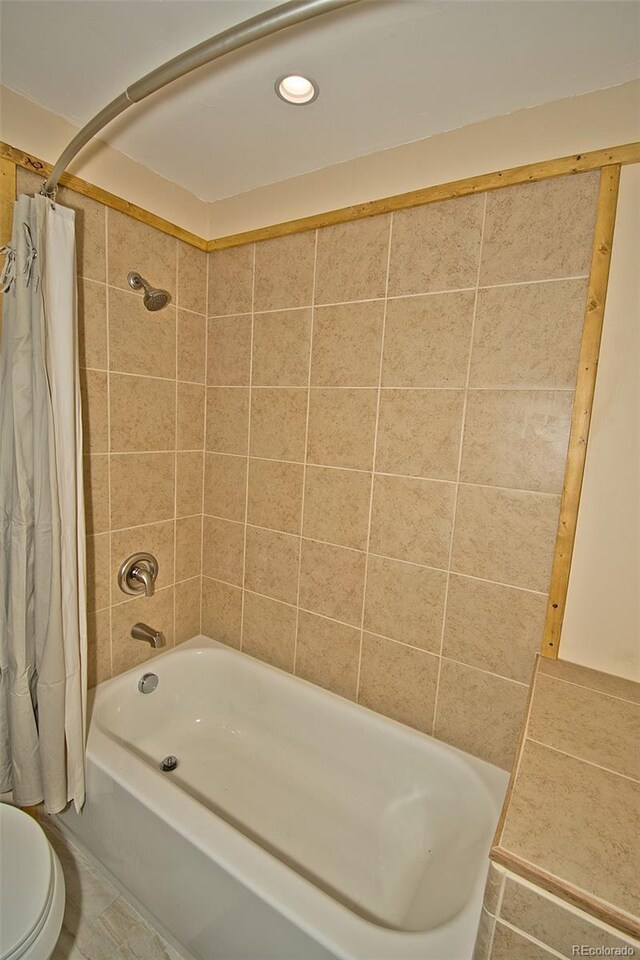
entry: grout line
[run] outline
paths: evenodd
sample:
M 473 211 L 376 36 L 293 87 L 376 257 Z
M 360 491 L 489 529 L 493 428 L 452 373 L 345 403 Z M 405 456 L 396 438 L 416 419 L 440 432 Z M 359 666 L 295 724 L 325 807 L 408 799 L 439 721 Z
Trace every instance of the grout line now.
M 247 545 L 249 489 L 250 468 L 251 429 L 252 415 L 253 389 L 252 385 L 253 373 L 254 318 L 256 266 L 256 245 L 253 243 L 252 258 L 251 319 L 249 362 L 249 368 L 248 403 L 247 444 L 245 461 L 246 465 L 244 522 L 243 541 L 242 579 L 240 634 L 240 643 L 239 648 L 242 652 L 244 641 L 244 634 L 246 567 Z
M 208 412 L 206 386 L 208 374 L 209 328 L 209 322 L 206 315 L 204 319 L 205 329 L 205 356 L 204 361 L 205 401 L 205 418 L 202 457 L 201 498 L 201 542 L 200 575 L 201 584 L 200 595 L 199 628 L 201 635 L 203 628 L 204 564 L 204 554 L 205 540 L 204 531 L 206 463 Z M 205 253 L 205 312 L 208 316 L 209 294 L 209 271 L 210 257 L 209 253 Z
M 326 391 L 377 392 L 377 385 L 353 385 L 309 384 L 309 387 L 298 384 L 244 384 L 206 383 L 208 390 L 247 390 L 250 386 L 255 390 L 306 391 Z M 540 386 L 521 384 L 509 385 L 500 384 L 487 386 L 468 386 L 470 392 L 490 392 L 497 393 L 526 392 L 549 393 L 575 393 L 575 387 Z M 418 386 L 412 385 L 408 386 L 388 384 L 380 387 L 383 392 L 414 392 L 419 393 L 436 392 L 462 393 L 467 389 L 464 385 L 452 386 Z M 117 375 L 143 377 L 149 379 L 169 379 L 145 374 L 134 374 L 118 370 L 105 371 L 101 368 L 83 367 L 83 369 L 99 372 L 110 372 Z M 179 381 L 203 386 L 202 381 Z
M 550 957 L 559 958 L 559 960 L 566 960 L 566 954 L 559 953 L 552 947 L 535 938 L 530 933 L 519 928 L 503 918 L 495 917 L 496 921 L 492 939 L 492 944 L 495 937 L 495 929 L 498 923 L 511 930 L 520 936 L 529 943 L 540 948 L 543 952 L 548 953 Z
M 286 601 L 255 590 L 243 588 L 238 584 L 215 577 L 204 577 L 214 582 L 220 583 L 233 588 L 241 590 L 246 593 L 280 604 L 294 610 L 298 610 L 324 620 L 344 626 L 362 633 L 362 627 L 352 622 L 344 621 L 315 610 L 301 606 L 297 603 Z M 505 676 L 469 663 L 449 657 L 443 658 L 471 670 L 494 677 L 527 689 L 528 684 L 510 677 Z M 418 646 L 396 638 L 387 636 L 372 630 L 367 632 L 376 637 L 405 648 L 411 649 L 431 657 L 438 658 L 437 651 Z M 122 602 L 127 604 L 131 600 L 126 600 Z
M 621 701 L 640 709 L 640 701 L 636 700 L 631 700 L 626 697 L 608 692 L 595 687 L 582 684 L 572 680 L 568 680 L 563 677 L 557 676 L 544 670 L 540 670 L 541 675 L 559 683 L 565 683 L 598 695 Z M 626 682 L 635 683 L 629 680 Z M 584 668 L 587 669 L 595 669 L 593 668 Z M 620 679 L 627 679 L 625 678 L 617 678 Z
M 364 303 L 381 302 L 385 300 L 400 300 L 467 292 L 515 287 L 521 287 L 551 283 L 559 283 L 578 280 L 588 280 L 588 275 L 573 275 L 564 277 L 553 277 L 538 279 L 532 279 L 507 283 L 479 285 L 479 281 L 474 287 L 448 288 L 429 291 L 421 291 L 409 293 L 347 301 L 311 303 L 291 308 L 283 307 L 255 312 L 259 315 L 279 313 L 294 310 L 306 310 L 349 305 L 355 303 Z M 222 319 L 243 316 L 248 314 L 236 313 L 211 315 L 210 319 Z M 488 193 L 484 192 L 485 200 Z M 122 292 L 130 292 L 122 289 Z
M 109 643 L 110 677 L 113 677 L 113 667 L 114 661 L 112 631 L 112 607 L 113 603 L 112 568 L 113 560 L 111 544 L 112 522 L 111 463 L 111 414 L 110 377 L 106 376 L 107 398 L 107 489 L 109 548 L 108 552 L 109 560 Z M 107 342 L 107 368 L 110 364 L 110 287 L 105 284 L 106 288 L 105 301 L 105 311 Z M 105 278 L 108 278 L 109 262 L 109 208 L 105 207 Z
M 559 501 L 561 490 L 557 493 L 485 483 L 481 483 L 436 477 L 430 477 L 381 471 L 373 471 L 376 476 L 394 477 L 399 479 L 414 480 L 460 486 L 505 491 L 552 498 Z M 248 459 L 277 463 L 308 466 L 319 469 L 342 471 L 370 475 L 372 471 L 367 469 L 363 469 L 311 462 L 253 456 Z M 228 453 L 223 451 L 207 450 L 206 452 L 216 456 L 246 459 L 245 455 Z M 119 454 L 135 454 L 160 453 L 165 451 L 118 451 Z M 183 452 L 201 452 L 199 451 L 179 451 Z
M 308 443 L 310 412 L 311 388 L 314 334 L 315 324 L 315 308 L 311 307 L 309 342 L 306 417 L 305 425 L 304 456 L 302 482 L 302 495 L 299 534 L 299 551 L 296 598 L 296 612 L 294 642 L 294 651 L 292 673 L 296 676 L 297 663 L 298 639 L 300 612 L 300 600 L 302 557 L 302 546 L 306 496 L 306 477 L 308 465 Z M 314 234 L 314 254 L 312 292 L 312 301 L 315 300 L 317 269 L 318 229 Z
M 522 754 L 527 742 L 535 743 L 560 755 L 565 756 L 577 761 L 611 774 L 622 778 L 636 784 L 640 783 L 640 777 L 635 777 L 624 773 L 611 767 L 605 766 L 594 761 L 590 760 L 583 756 L 579 756 L 568 751 L 552 745 L 547 742 L 542 741 L 527 734 L 524 742 Z
M 174 590 L 173 613 L 173 644 L 175 648 L 177 631 L 176 629 L 177 615 L 176 593 L 175 586 L 177 578 L 178 563 L 177 550 L 178 539 L 177 532 L 178 524 L 177 515 L 178 511 L 177 506 L 178 493 L 177 488 L 177 459 L 179 439 L 178 433 L 178 360 L 179 324 L 178 318 L 179 296 L 179 253 L 177 240 L 175 246 L 175 333 L 174 352 L 175 372 L 174 393 L 174 499 L 173 522 L 173 578 Z
M 447 619 L 447 611 L 452 568 L 455 528 L 463 455 L 464 441 L 470 382 L 479 291 L 480 274 L 481 270 L 487 205 L 487 195 L 485 192 L 482 217 L 473 312 L 469 342 L 467 367 L 465 383 L 458 455 L 456 482 L 452 510 L 450 540 L 443 608 L 438 667 L 432 717 L 431 732 L 435 737 L 436 733 L 438 702 L 440 689 L 445 635 Z
M 293 539 L 300 537 L 301 540 L 327 545 L 355 553 L 362 554 L 369 553 L 370 556 L 437 572 L 448 573 L 461 578 L 495 585 L 546 598 L 548 593 L 503 582 L 475 576 L 453 570 L 449 571 L 443 567 L 436 567 L 401 558 L 378 553 L 362 548 L 356 548 L 326 540 L 319 539 L 253 523 L 246 523 L 249 528 L 263 530 L 269 532 L 274 532 Z M 230 524 L 243 525 L 245 521 L 221 516 L 214 514 L 204 514 L 209 518 Z M 125 530 L 134 528 L 121 528 Z M 98 537 L 101 534 L 93 534 Z M 159 523 L 168 521 L 158 521 Z
M 360 625 L 360 638 L 356 681 L 355 702 L 359 702 L 362 661 L 364 642 L 364 630 L 368 579 L 374 492 L 375 484 L 380 412 L 381 406 L 383 368 L 390 269 L 393 235 L 394 215 L 392 211 L 389 218 L 388 246 L 385 279 L 385 287 L 379 361 L 373 451 L 368 512 L 365 557 Z

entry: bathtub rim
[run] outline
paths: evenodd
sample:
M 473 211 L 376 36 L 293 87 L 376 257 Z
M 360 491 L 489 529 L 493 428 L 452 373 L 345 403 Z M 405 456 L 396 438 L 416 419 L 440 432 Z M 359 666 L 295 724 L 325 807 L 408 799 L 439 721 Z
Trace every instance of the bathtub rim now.
M 447 956 L 471 955 L 489 864 L 488 856 L 493 828 L 487 838 L 487 856 L 478 873 L 470 895 L 462 909 L 445 923 L 425 931 L 404 931 L 385 927 L 360 916 L 252 840 L 139 757 L 122 742 L 103 729 L 97 716 L 102 702 L 112 698 L 115 691 L 149 671 L 173 655 L 211 649 L 220 651 L 225 657 L 243 657 L 255 669 L 306 685 L 315 697 L 337 701 L 348 711 L 366 712 L 367 723 L 393 729 L 396 736 L 418 743 L 428 742 L 431 748 L 462 763 L 476 780 L 497 822 L 508 780 L 507 772 L 419 731 L 203 635 L 199 635 L 155 656 L 90 690 L 87 760 L 97 766 L 177 833 L 275 910 L 342 960 L 366 956 L 368 960 L 421 960 L 436 950 Z

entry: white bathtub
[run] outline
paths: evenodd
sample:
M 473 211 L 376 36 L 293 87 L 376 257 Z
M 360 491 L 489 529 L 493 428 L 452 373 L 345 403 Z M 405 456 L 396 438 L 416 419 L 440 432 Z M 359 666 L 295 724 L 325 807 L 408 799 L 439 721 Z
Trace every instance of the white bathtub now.
M 487 854 L 507 783 L 505 772 L 323 690 L 201 636 L 97 688 L 88 743 L 88 799 L 81 816 L 67 810 L 60 819 L 177 941 L 202 960 L 320 960 L 331 957 L 376 960 L 462 960 L 471 957 L 488 863 Z M 160 683 L 153 694 L 142 695 L 136 686 L 143 672 L 156 672 Z M 180 763 L 172 773 L 160 772 L 159 761 L 173 753 Z

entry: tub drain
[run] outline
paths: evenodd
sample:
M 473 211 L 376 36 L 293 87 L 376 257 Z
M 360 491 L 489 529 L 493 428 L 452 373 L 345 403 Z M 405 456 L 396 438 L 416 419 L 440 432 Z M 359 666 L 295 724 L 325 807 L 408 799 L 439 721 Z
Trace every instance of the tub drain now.
M 172 755 L 169 755 L 163 759 L 160 763 L 160 769 L 164 772 L 170 772 L 176 769 L 178 765 L 178 758 Z

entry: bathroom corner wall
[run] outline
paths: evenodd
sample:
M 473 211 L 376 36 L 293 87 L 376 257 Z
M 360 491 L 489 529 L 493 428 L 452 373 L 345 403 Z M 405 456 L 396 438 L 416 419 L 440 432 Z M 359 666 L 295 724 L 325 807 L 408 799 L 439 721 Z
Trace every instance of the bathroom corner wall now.
M 203 562 L 202 632 L 506 768 L 511 766 L 533 661 L 541 640 L 577 367 L 595 215 L 598 174 L 593 173 L 509 188 L 210 254 Z
M 551 960 L 558 957 L 593 956 L 619 956 L 636 957 L 640 951 L 640 942 L 624 936 L 614 928 L 600 922 L 592 916 L 495 864 L 491 864 L 473 960 L 512 960 L 517 957 L 535 960 Z
M 165 632 L 169 646 L 197 634 L 200 628 L 202 495 L 205 391 L 206 305 L 206 254 L 124 215 L 66 189 L 59 190 L 58 201 L 75 209 L 78 258 L 80 362 L 84 425 L 90 687 L 150 657 L 149 646 L 130 637 L 131 626 L 140 619 Z M 129 598 L 119 590 L 115 577 L 122 561 L 133 552 L 153 552 L 160 564 L 155 597 Z M 172 304 L 158 313 L 147 312 L 140 296 L 127 286 L 127 273 L 133 269 L 172 294 Z M 42 179 L 18 168 L 18 192 L 38 192 Z

